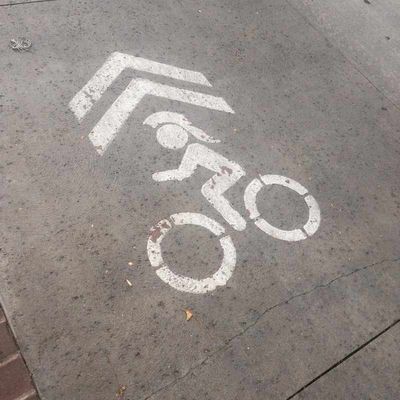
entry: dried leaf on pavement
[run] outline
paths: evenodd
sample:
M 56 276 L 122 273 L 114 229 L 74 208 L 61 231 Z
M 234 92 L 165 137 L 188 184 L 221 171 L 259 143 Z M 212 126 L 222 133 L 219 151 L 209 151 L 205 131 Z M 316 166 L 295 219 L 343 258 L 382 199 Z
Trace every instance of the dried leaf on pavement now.
M 120 385 L 116 393 L 116 398 L 118 399 L 122 399 L 122 395 L 123 397 L 125 390 L 126 392 L 127 387 L 123 385 Z
M 184 312 L 185 310 L 186 317 L 186 321 L 189 321 L 193 316 L 193 314 L 191 310 L 189 309 L 185 309 Z

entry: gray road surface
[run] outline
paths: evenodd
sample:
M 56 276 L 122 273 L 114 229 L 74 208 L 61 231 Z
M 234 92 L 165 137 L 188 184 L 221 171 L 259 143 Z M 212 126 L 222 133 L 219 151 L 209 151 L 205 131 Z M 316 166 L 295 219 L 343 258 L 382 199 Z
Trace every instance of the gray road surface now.
M 134 400 L 379 399 L 397 399 L 400 392 L 399 326 L 400 310 L 400 191 L 400 6 L 396 0 L 307 1 L 227 1 L 63 0 L 14 4 L 1 0 L 0 15 L 0 169 L 0 215 L 1 221 L 0 296 L 43 400 L 111 400 L 117 398 Z M 226 285 L 202 295 L 175 290 L 159 278 L 148 260 L 146 245 L 151 227 L 172 214 L 184 212 L 202 213 L 222 225 L 236 247 L 236 269 Z M 155 129 L 142 123 L 151 114 L 162 110 L 183 114 L 193 125 L 221 141 L 206 146 L 243 167 L 247 174 L 224 195 L 248 223 L 245 231 L 235 231 L 201 193 L 201 186 L 214 174 L 202 167 L 184 181 L 154 182 L 151 174 L 179 166 L 185 150 L 167 150 L 157 142 Z M 250 221 L 242 197 L 248 182 L 262 174 L 289 176 L 306 187 L 320 205 L 321 221 L 318 231 L 306 240 L 290 242 L 267 236 Z M 211 109 L 151 95 L 140 102 L 101 157 L 87 136 L 134 77 L 223 98 L 236 114 Z M 68 104 L 114 51 L 205 74 L 212 88 L 139 71 L 124 70 L 80 123 Z M 203 228 L 190 225 L 173 228 L 162 242 L 164 259 L 175 273 L 199 279 L 212 275 L 221 264 L 222 250 L 217 239 Z M 257 197 L 260 214 L 273 225 L 287 231 L 304 225 L 309 211 L 299 195 L 276 185 L 262 190 Z M 11 38 L 26 36 L 34 44 L 29 51 L 15 52 L 8 47 Z M 193 318 L 186 322 L 186 309 L 192 310 Z

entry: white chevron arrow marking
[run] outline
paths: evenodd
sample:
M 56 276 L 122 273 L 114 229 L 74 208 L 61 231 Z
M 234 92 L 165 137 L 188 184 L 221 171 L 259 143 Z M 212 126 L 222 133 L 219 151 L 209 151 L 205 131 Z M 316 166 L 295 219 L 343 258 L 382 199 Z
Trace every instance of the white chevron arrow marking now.
M 89 137 L 99 154 L 103 154 L 129 116 L 144 96 L 151 95 L 191 104 L 202 107 L 230 113 L 235 113 L 223 98 L 157 83 L 146 79 L 133 79 L 123 93 L 118 97 L 89 134 Z M 74 97 L 68 105 L 79 121 L 83 119 L 119 75 L 128 68 L 187 82 L 210 87 L 212 86 L 202 73 L 184 69 L 121 53 L 114 52 L 89 81 Z
M 89 137 L 99 154 L 103 154 L 129 116 L 137 105 L 145 95 L 152 95 L 191 104 L 198 106 L 231 113 L 235 113 L 222 98 L 192 91 L 169 86 L 142 79 L 133 79 L 124 91 L 114 102 L 90 133 Z

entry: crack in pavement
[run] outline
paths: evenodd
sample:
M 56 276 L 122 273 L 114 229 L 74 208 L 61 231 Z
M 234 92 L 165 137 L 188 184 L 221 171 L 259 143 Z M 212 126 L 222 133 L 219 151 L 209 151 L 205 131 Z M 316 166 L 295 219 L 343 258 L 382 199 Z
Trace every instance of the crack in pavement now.
M 293 300 L 301 297 L 306 296 L 319 289 L 327 288 L 335 282 L 339 280 L 350 276 L 357 273 L 382 264 L 400 261 L 400 257 L 392 259 L 384 259 L 380 261 L 357 268 L 347 273 L 339 275 L 331 280 L 324 284 L 319 284 L 306 291 L 296 294 L 274 305 L 267 308 L 257 316 L 257 317 L 254 321 L 241 331 L 225 341 L 225 343 L 198 363 L 189 368 L 183 375 L 160 387 L 141 400 L 150 400 L 152 397 L 168 388 L 173 386 L 188 376 L 192 372 L 200 368 L 216 355 L 226 350 L 235 339 L 242 336 L 253 327 L 268 313 L 276 308 L 287 304 Z M 356 351 L 354 351 L 340 361 L 344 361 L 367 344 L 364 345 Z M 324 372 L 326 373 L 335 367 L 334 366 Z M 377 336 L 366 343 L 368 344 L 377 337 Z M 291 399 L 293 395 L 287 399 L 287 400 Z M 339 365 L 337 362 L 335 366 Z M 383 333 L 381 332 L 378 336 Z
M 8 3 L 4 4 L 0 4 L 0 7 L 13 6 L 19 5 L 32 4 L 36 3 L 53 2 L 58 0 L 30 0 L 32 1 L 26 0 L 28 1 L 16 2 Z
M 300 393 L 324 376 L 351 357 L 360 351 L 378 338 L 384 334 L 400 322 L 400 319 L 396 319 L 398 320 L 393 321 L 390 325 L 386 327 L 377 334 L 361 345 L 356 348 L 344 357 L 331 366 L 316 377 L 303 386 L 298 390 L 287 398 L 286 400 L 291 400 Z
M 332 47 L 336 49 L 339 53 L 359 74 L 381 95 L 389 102 L 400 112 L 400 107 L 395 101 L 391 99 L 390 94 L 387 94 L 385 89 L 381 89 L 357 66 L 356 61 L 349 57 L 339 46 L 332 42 L 330 37 L 325 34 L 320 28 L 316 26 L 311 22 L 307 16 L 302 13 L 299 9 L 288 0 L 285 0 L 285 3 L 301 17 L 308 25 L 322 36 Z

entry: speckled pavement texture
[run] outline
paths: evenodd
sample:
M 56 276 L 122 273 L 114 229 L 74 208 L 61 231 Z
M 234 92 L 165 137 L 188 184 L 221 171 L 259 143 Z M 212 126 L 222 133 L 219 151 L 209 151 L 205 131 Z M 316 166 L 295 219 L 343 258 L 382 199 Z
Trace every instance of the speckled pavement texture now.
M 395 0 L 307 1 L 255 0 L 247 1 L 109 0 L 62 0 L 14 4 L 0 0 L 0 298 L 43 400 L 179 400 L 396 399 L 400 390 L 399 372 L 400 264 L 400 29 L 395 17 L 400 15 L 400 7 Z M 321 223 L 317 232 L 305 241 L 287 242 L 266 235 L 249 221 L 245 231 L 234 231 L 201 194 L 201 187 L 212 175 L 203 167 L 183 182 L 154 182 L 152 173 L 178 167 L 184 153 L 160 147 L 154 129 L 142 123 L 152 113 L 166 110 L 184 114 L 193 124 L 221 141 L 207 146 L 241 165 L 248 174 L 225 194 L 234 208 L 245 217 L 243 193 L 250 180 L 263 174 L 288 176 L 304 185 L 320 204 Z M 103 156 L 99 156 L 87 135 L 134 76 L 150 79 L 146 72 L 124 71 L 80 123 L 68 104 L 114 51 L 202 73 L 213 86 L 201 89 L 204 93 L 225 98 L 235 115 L 157 97 L 140 102 Z M 150 228 L 163 219 L 180 212 L 202 213 L 225 227 L 237 251 L 236 269 L 227 284 L 203 295 L 177 291 L 159 278 L 148 260 L 146 246 Z M 176 273 L 199 279 L 214 273 L 223 255 L 217 239 L 203 229 L 190 225 L 174 228 L 162 242 L 164 259 Z M 259 212 L 273 225 L 285 230 L 304 225 L 309 210 L 298 194 L 274 185 L 258 195 Z M 24 36 L 33 42 L 29 51 L 14 51 L 8 46 L 11 39 Z M 166 77 L 150 77 L 163 84 L 172 84 Z M 179 87 L 194 91 L 194 86 L 184 81 Z M 189 308 L 194 317 L 185 320 Z

